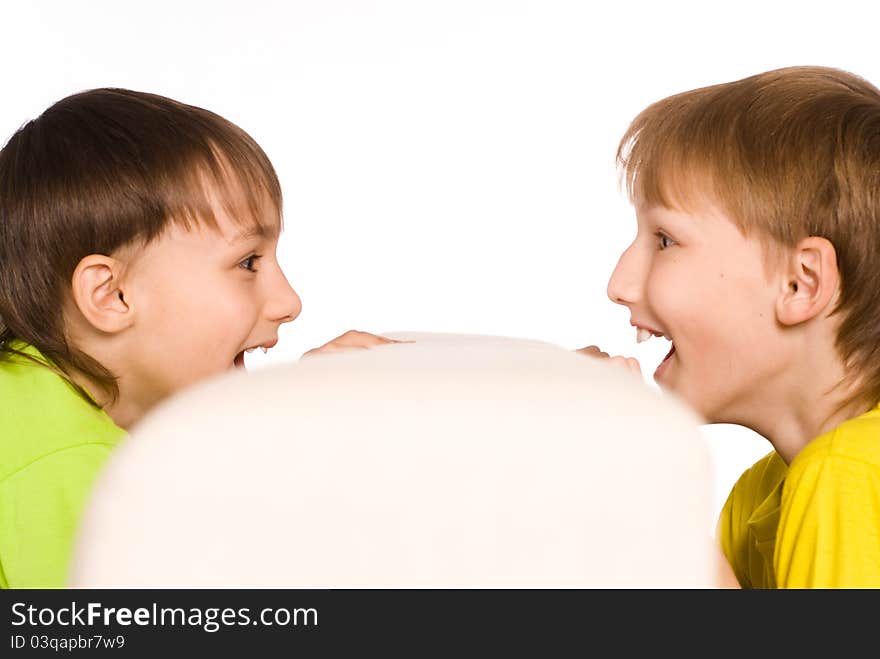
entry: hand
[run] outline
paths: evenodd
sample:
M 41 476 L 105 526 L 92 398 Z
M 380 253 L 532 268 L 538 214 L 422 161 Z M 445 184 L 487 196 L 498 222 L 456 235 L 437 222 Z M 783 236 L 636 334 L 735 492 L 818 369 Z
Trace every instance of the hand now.
M 345 333 L 326 343 L 303 354 L 302 358 L 318 354 L 331 353 L 351 350 L 366 349 L 377 346 L 398 343 L 410 343 L 413 341 L 400 341 L 368 333 L 355 330 L 350 330 Z
M 639 363 L 635 358 L 631 358 L 620 356 L 611 357 L 607 352 L 601 351 L 596 345 L 592 345 L 576 350 L 575 352 L 591 357 L 603 359 L 607 359 L 616 364 L 641 377 L 642 375 Z

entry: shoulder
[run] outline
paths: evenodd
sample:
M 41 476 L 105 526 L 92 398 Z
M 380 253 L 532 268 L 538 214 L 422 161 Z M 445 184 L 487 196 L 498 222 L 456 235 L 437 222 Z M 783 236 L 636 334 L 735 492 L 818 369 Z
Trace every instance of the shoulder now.
M 0 420 L 0 482 L 20 471 L 31 467 L 52 456 L 51 462 L 66 456 L 98 456 L 117 443 L 125 434 L 103 411 L 89 404 L 62 378 L 48 368 L 18 357 L 0 362 L 0 398 L 3 402 L 3 413 Z
M 788 507 L 798 508 L 798 504 L 805 509 L 823 506 L 836 514 L 847 514 L 871 500 L 880 500 L 880 407 L 876 407 L 867 413 L 844 422 L 835 428 L 811 441 L 794 459 L 790 466 L 783 493 L 783 503 Z
M 876 550 L 880 529 L 880 415 L 875 411 L 850 420 L 809 443 L 793 460 L 783 488 L 774 560 L 778 583 L 782 587 L 876 587 L 880 584 L 880 558 Z
M 0 488 L 4 493 L 7 499 L 12 491 L 17 493 L 62 491 L 67 492 L 89 487 L 93 478 L 114 449 L 114 445 L 98 442 L 90 442 L 77 445 L 71 445 L 33 455 L 31 460 L 3 465 L 3 470 L 0 474 Z
M 778 453 L 772 451 L 743 472 L 732 488 L 722 509 L 719 521 L 719 530 L 722 534 L 722 538 L 743 532 L 747 527 L 752 515 L 777 489 L 779 485 L 785 478 L 787 466 Z
M 779 484 L 784 481 L 787 465 L 774 450 L 758 461 L 743 473 L 734 485 L 721 511 L 716 532 L 718 540 L 740 583 L 746 588 L 762 584 L 762 570 L 755 566 L 753 545 L 756 531 L 760 531 L 763 537 L 766 533 L 766 528 L 775 526 L 775 512 L 778 508 L 778 498 Z
M 829 470 L 836 466 L 857 469 L 863 469 L 880 473 L 880 405 L 864 414 L 846 421 L 835 428 L 811 441 L 793 460 L 790 467 L 788 480 L 797 481 L 806 475 L 819 469 Z
M 744 471 L 731 490 L 731 497 L 742 503 L 750 503 L 753 508 L 763 501 L 778 485 L 785 477 L 788 467 L 776 451 L 772 451 Z

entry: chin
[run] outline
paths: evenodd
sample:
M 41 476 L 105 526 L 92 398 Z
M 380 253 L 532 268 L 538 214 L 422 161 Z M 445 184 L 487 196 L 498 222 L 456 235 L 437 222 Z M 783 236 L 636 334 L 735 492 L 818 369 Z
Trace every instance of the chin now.
M 683 389 L 672 382 L 661 384 L 662 390 L 676 396 L 702 417 L 707 419 L 706 401 L 694 392 Z
M 723 410 L 719 409 L 715 406 L 711 405 L 709 401 L 681 397 L 691 408 L 695 412 L 702 418 L 705 424 L 730 423 L 729 419 L 729 415 L 725 414 Z

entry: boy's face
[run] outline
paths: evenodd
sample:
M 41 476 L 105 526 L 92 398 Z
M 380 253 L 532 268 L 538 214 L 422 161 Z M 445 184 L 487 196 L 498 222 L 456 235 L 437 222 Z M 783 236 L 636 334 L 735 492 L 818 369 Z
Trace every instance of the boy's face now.
M 661 333 L 673 341 L 671 353 L 656 370 L 653 378 L 662 388 L 677 393 L 709 422 L 735 422 L 761 406 L 761 388 L 780 382 L 787 358 L 775 317 L 776 286 L 765 274 L 762 245 L 756 239 L 744 237 L 730 219 L 709 203 L 698 211 L 690 212 L 643 206 L 637 208 L 638 233 L 633 243 L 623 252 L 608 284 L 608 296 L 631 310 L 631 324 Z
M 301 311 L 301 301 L 287 281 L 276 259 L 279 223 L 276 217 L 269 235 L 247 235 L 247 229 L 234 223 L 216 204 L 214 210 L 219 230 L 200 225 L 188 231 L 174 224 L 137 254 L 127 268 L 125 293 L 135 318 L 126 359 L 128 367 L 121 375 L 128 380 L 128 388 L 144 402 L 156 402 L 200 380 L 244 365 L 243 351 L 260 346 L 271 347 L 277 340 L 279 326 L 294 319 Z

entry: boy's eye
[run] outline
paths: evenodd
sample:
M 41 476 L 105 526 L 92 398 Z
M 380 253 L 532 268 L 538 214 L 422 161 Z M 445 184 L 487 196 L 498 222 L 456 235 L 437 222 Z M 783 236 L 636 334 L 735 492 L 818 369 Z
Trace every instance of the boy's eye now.
M 659 241 L 659 247 L 661 251 L 666 249 L 671 246 L 677 244 L 674 240 L 661 231 L 657 231 L 655 234 Z
M 241 262 L 239 264 L 240 267 L 251 272 L 257 272 L 255 265 L 257 261 L 262 257 L 258 254 L 253 254 L 245 259 Z

